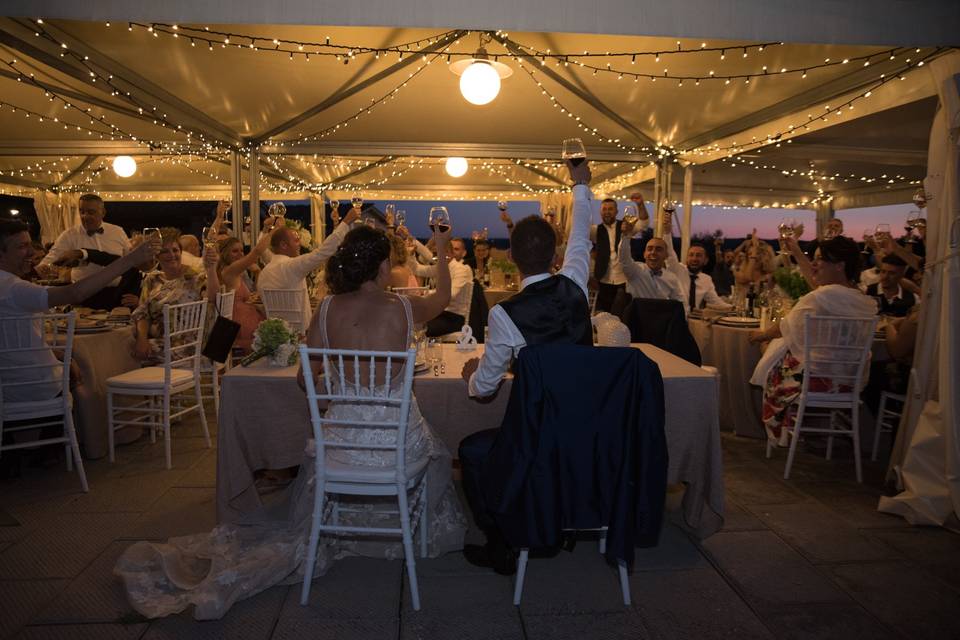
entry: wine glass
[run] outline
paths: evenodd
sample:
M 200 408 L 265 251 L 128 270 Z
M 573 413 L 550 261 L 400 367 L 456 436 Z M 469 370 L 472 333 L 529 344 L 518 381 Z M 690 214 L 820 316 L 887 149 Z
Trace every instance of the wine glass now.
M 499 210 L 502 211 L 506 211 L 508 207 L 508 203 L 505 201 L 498 201 L 497 205 Z
M 884 223 L 876 225 L 875 232 L 877 239 L 884 238 L 890 236 L 891 232 L 889 224 Z
M 795 218 L 790 217 L 786 218 L 783 218 L 781 222 L 778 226 L 778 230 L 781 240 L 785 240 L 788 238 L 793 238 L 795 235 L 795 231 L 797 226 L 797 222 Z M 788 255 L 789 251 L 784 248 L 780 250 L 780 255 Z M 785 242 L 783 246 L 785 247 Z
M 930 198 L 927 195 L 922 187 L 919 187 L 912 197 L 912 199 L 915 205 L 920 209 L 924 208 Z
M 268 216 L 273 217 L 285 217 L 287 210 L 285 205 L 281 202 L 275 202 L 268 207 Z
M 159 235 L 160 231 L 159 232 L 159 228 L 151 227 L 145 227 L 143 230 L 143 234 L 145 237 L 149 237 L 150 235 L 155 233 Z
M 406 215 L 405 210 L 397 210 L 395 217 L 395 223 L 397 227 L 401 227 L 405 225 Z
M 361 209 L 364 201 L 362 197 L 358 196 L 354 196 L 351 200 L 353 208 L 359 210 Z
M 920 210 L 909 211 L 907 218 L 905 227 L 908 237 L 907 242 L 914 244 L 918 241 L 913 233 L 914 230 L 921 227 L 925 228 L 926 222 L 924 215 Z
M 586 152 L 581 138 L 571 138 L 563 140 L 562 147 L 562 158 L 571 160 L 573 165 L 577 166 L 583 162 L 586 158 Z
M 632 204 L 628 204 L 624 206 L 623 221 L 632 226 L 636 224 L 639 219 L 638 211 L 636 206 Z
M 216 236 L 217 232 L 215 227 L 203 227 L 202 234 L 203 242 L 206 247 L 214 247 L 216 244 Z
M 445 232 L 450 229 L 450 218 L 446 207 L 440 206 L 430 208 L 428 220 L 429 227 L 434 231 Z

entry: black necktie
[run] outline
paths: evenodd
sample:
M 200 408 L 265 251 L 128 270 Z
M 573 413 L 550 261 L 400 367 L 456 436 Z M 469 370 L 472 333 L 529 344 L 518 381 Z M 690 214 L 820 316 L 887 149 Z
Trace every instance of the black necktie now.
M 87 230 L 87 235 L 92 237 L 96 234 L 103 234 L 105 230 L 101 227 L 95 230 Z
M 689 308 L 692 310 L 696 308 L 696 282 L 698 274 L 690 274 L 690 280 L 689 297 L 688 301 L 689 303 Z

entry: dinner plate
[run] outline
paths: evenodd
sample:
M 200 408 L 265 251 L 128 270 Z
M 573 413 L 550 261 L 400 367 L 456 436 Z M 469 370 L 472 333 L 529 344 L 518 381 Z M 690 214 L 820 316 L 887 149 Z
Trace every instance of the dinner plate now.
M 717 321 L 718 324 L 733 326 L 741 326 L 745 327 L 754 326 L 759 326 L 761 320 L 750 317 L 724 317 Z
M 75 327 L 75 334 L 89 334 L 110 331 L 114 328 L 106 325 L 95 325 L 97 326 Z
M 426 361 L 419 361 L 415 363 L 414 372 L 421 372 L 429 370 L 429 366 Z

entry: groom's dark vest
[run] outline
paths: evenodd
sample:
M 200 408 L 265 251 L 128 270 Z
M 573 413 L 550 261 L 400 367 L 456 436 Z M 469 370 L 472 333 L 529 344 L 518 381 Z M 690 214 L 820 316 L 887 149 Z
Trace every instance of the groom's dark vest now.
M 527 286 L 520 292 L 507 300 L 499 303 L 523 336 L 527 345 L 555 343 L 592 345 L 592 330 L 588 302 L 583 290 L 571 279 L 562 275 L 556 275 Z
M 606 275 L 611 259 L 611 254 L 609 242 L 609 237 L 607 229 L 603 224 L 597 225 L 595 249 L 596 254 L 595 259 L 595 264 L 594 277 L 599 281 Z M 619 224 L 615 224 L 615 231 L 614 252 L 618 251 L 622 235 Z M 615 255 L 612 259 L 617 259 Z

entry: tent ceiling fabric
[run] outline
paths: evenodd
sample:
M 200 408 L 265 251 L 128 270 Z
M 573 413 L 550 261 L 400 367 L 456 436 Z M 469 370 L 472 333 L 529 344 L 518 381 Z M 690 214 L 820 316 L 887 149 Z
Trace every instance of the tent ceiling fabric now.
M 228 3 L 170 0 L 160 3 L 143 0 L 80 3 L 66 0 L 5 0 L 5 15 L 60 18 L 91 21 L 152 19 L 172 23 L 293 24 L 357 26 L 444 27 L 453 23 L 486 30 L 598 33 L 676 37 L 742 39 L 755 40 L 766 38 L 803 43 L 897 44 L 907 46 L 927 44 L 950 45 L 956 43 L 956 26 L 960 21 L 960 5 L 953 0 L 808 0 L 802 3 L 772 2 L 765 0 L 684 0 L 683 5 L 655 0 L 600 0 L 594 3 L 569 0 L 490 0 L 486 2 L 450 2 L 446 0 L 420 0 L 414 3 L 389 0 L 286 0 L 282 3 L 271 3 L 260 0 L 233 0 Z
M 650 164 L 659 154 L 646 140 L 664 145 L 683 164 L 695 162 L 694 199 L 735 204 L 799 203 L 818 194 L 811 178 L 783 173 L 816 170 L 818 174 L 856 176 L 858 185 L 834 179 L 828 191 L 855 203 L 861 191 L 877 203 L 901 200 L 913 181 L 923 177 L 928 132 L 933 110 L 925 69 L 914 68 L 901 74 L 907 80 L 874 87 L 882 71 L 894 79 L 911 56 L 911 65 L 940 52 L 931 47 L 890 52 L 893 46 L 768 44 L 761 52 L 758 41 L 685 39 L 563 33 L 499 33 L 486 49 L 514 69 L 492 104 L 477 108 L 463 100 L 447 63 L 476 51 L 480 35 L 440 29 L 231 25 L 128 26 L 126 22 L 85 22 L 0 18 L 0 180 L 11 193 L 41 186 L 103 191 L 107 197 L 202 197 L 229 192 L 230 152 L 242 145 L 260 148 L 261 185 L 266 197 L 321 188 L 334 192 L 363 190 L 365 197 L 535 198 L 562 187 L 565 172 L 558 164 L 560 139 L 582 137 L 602 192 L 625 194 L 653 175 Z M 283 41 L 326 42 L 381 50 L 412 41 L 410 53 L 356 54 L 349 63 L 299 50 Z M 140 167 L 134 177 L 123 180 L 112 173 L 110 162 L 119 152 L 137 156 Z M 758 146 L 750 142 L 783 130 L 801 117 L 810 129 L 792 131 L 790 144 Z M 807 110 L 852 101 L 858 107 L 845 116 L 806 120 Z M 471 170 L 461 179 L 448 177 L 442 161 L 453 154 L 469 158 Z M 574 58 L 583 51 L 664 52 L 614 58 Z M 517 63 L 506 47 L 538 55 Z M 734 78 L 730 83 L 709 77 L 763 73 L 768 77 Z M 902 176 L 896 185 L 879 187 L 883 175 Z M 274 38 L 288 53 L 264 50 Z M 568 61 L 542 56 L 546 52 L 571 54 Z M 630 72 L 661 76 L 633 81 Z M 758 157 L 776 169 L 754 169 Z M 736 160 L 716 161 L 738 151 Z

